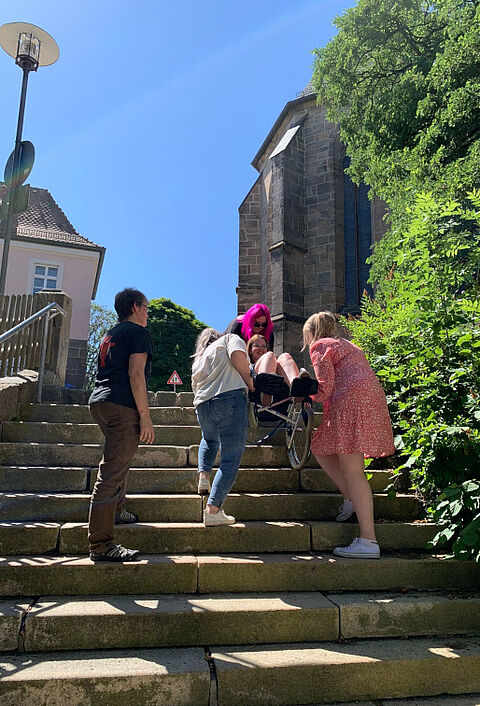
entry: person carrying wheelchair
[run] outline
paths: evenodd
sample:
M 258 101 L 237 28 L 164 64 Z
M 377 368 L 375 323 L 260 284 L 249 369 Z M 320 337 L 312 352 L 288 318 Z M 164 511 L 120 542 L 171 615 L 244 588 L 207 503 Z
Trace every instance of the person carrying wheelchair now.
M 347 547 L 334 548 L 334 555 L 349 558 L 380 559 L 380 551 L 375 534 L 373 495 L 364 471 L 364 458 L 374 458 L 392 455 L 395 451 L 391 424 L 385 394 L 374 372 L 361 349 L 352 343 L 336 335 L 335 316 L 327 310 L 310 316 L 303 326 L 304 349 L 308 349 L 319 387 L 318 394 L 312 399 L 323 403 L 323 420 L 313 436 L 311 449 L 321 467 L 337 486 L 344 498 L 337 521 L 345 521 L 355 512 L 357 517 L 360 535 Z
M 192 387 L 194 394 L 194 405 L 202 433 L 198 456 L 198 492 L 202 495 L 209 494 L 204 515 L 204 526 L 230 525 L 235 523 L 235 518 L 225 513 L 222 506 L 236 479 L 240 462 L 246 445 L 248 424 L 247 417 L 248 401 L 246 392 L 254 390 L 254 383 L 250 373 L 245 342 L 237 334 L 223 334 L 211 328 L 206 328 L 198 335 L 192 370 Z M 220 463 L 211 488 L 209 478 L 217 453 L 220 448 Z

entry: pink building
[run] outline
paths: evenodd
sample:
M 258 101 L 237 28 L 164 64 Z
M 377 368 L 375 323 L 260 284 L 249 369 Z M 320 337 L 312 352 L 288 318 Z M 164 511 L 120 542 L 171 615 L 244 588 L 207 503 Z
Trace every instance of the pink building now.
M 106 249 L 79 234 L 47 190 L 31 187 L 29 207 L 26 212 L 15 217 L 10 248 L 5 294 L 29 294 L 48 289 L 65 291 L 72 299 L 73 305 L 66 383 L 81 388 L 84 380 L 91 301 L 95 298 Z M 4 224 L 0 224 L 0 255 L 3 249 Z

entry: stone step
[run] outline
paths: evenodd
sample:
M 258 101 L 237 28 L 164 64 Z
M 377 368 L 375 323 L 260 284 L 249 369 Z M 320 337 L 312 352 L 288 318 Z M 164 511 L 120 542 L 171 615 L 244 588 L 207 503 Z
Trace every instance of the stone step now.
M 104 444 L 104 438 L 100 428 L 95 424 L 31 422 L 3 422 L 1 440 L 5 442 L 62 443 L 95 444 Z M 160 425 L 154 424 L 155 436 L 154 444 L 159 445 L 171 445 L 188 446 L 200 443 L 202 434 L 198 425 L 180 425 L 164 424 Z M 285 445 L 285 439 L 283 434 L 277 433 L 270 439 L 270 445 L 278 446 Z M 262 435 L 255 430 L 251 430 L 248 437 L 250 442 L 256 442 Z
M 28 600 L 0 602 L 0 626 L 6 650 L 20 647 L 28 652 L 59 650 L 79 650 L 148 647 L 202 646 L 206 643 L 221 645 L 228 639 L 240 644 L 263 644 L 271 642 L 299 642 L 307 640 L 337 640 L 339 635 L 339 608 L 318 592 L 304 593 L 250 594 L 217 594 L 206 596 L 176 594 L 168 596 L 137 596 L 61 597 L 41 598 L 34 602 Z M 25 616 L 22 635 L 19 642 L 19 630 L 21 617 Z
M 336 517 L 341 501 L 340 495 L 327 493 L 234 493 L 230 493 L 225 503 L 226 510 L 240 520 L 248 521 L 257 520 L 331 520 Z M 87 516 L 90 497 L 89 493 L 21 493 L 9 492 L 0 494 L 0 521 L 81 521 Z M 139 516 L 142 522 L 170 522 L 180 521 L 193 522 L 202 520 L 202 498 L 196 494 L 133 494 L 127 496 L 128 508 Z M 374 494 L 375 515 L 377 519 L 400 520 L 408 521 L 417 519 L 419 512 L 418 500 L 413 496 L 401 495 L 391 498 L 384 494 Z
M 275 468 L 288 467 L 289 463 L 286 448 L 280 445 L 275 446 L 271 445 L 267 445 L 257 446 L 247 445 L 240 464 L 243 467 L 256 467 Z M 191 445 L 189 448 L 189 466 L 198 467 L 198 445 Z M 312 455 L 309 463 L 319 467 Z M 217 455 L 215 466 L 217 466 L 219 458 Z
M 14 443 L 0 443 L 0 465 L 5 466 L 15 465 L 38 466 L 97 466 L 102 457 L 103 447 L 98 444 L 52 444 Z M 139 467 L 185 467 L 187 463 L 187 457 L 188 449 L 180 446 L 153 446 L 143 445 L 138 448 L 131 465 Z
M 297 522 L 259 522 L 239 523 L 230 526 L 212 527 L 207 528 L 201 523 L 178 522 L 174 523 L 139 523 L 135 525 L 125 525 L 117 527 L 115 536 L 117 541 L 125 546 L 134 548 L 145 554 L 222 553 L 280 552 L 309 551 L 311 547 L 310 528 L 308 524 Z M 65 523 L 60 530 L 59 552 L 65 554 L 86 554 L 88 550 L 87 539 L 87 525 L 83 523 Z
M 15 443 L 30 442 L 41 444 L 57 443 L 78 444 L 104 444 L 104 437 L 98 425 L 93 423 L 87 424 L 78 424 L 35 422 L 4 422 L 2 426 L 2 441 Z M 155 425 L 155 445 L 187 446 L 200 443 L 201 438 L 201 429 L 197 426 L 161 426 Z
M 126 703 L 130 706 L 157 706 L 161 704 L 172 706 L 200 706 L 209 704 L 210 674 L 203 648 L 176 648 L 171 649 L 121 650 L 106 652 L 47 653 L 30 656 L 26 665 L 25 656 L 5 656 L 0 674 L 0 703 L 4 706 L 98 706 L 117 706 Z
M 472 634 L 480 635 L 480 593 L 454 593 L 440 594 L 416 592 L 402 594 L 376 593 L 359 593 L 327 594 L 327 598 L 339 608 L 339 635 L 341 639 L 389 637 L 397 637 Z
M 30 652 L 131 648 L 203 646 L 208 636 L 209 645 L 222 645 L 227 640 L 241 645 L 273 643 L 334 640 L 382 637 L 414 637 L 440 634 L 463 635 L 480 634 L 480 594 L 456 597 L 447 594 L 413 593 L 405 595 L 392 593 L 324 594 L 316 591 L 299 593 L 186 595 L 154 596 L 142 595 L 128 596 L 68 597 L 64 596 L 0 601 L 0 649 Z
M 333 520 L 337 515 L 342 499 L 338 494 L 324 493 L 279 493 L 265 494 L 246 493 L 240 494 L 232 491 L 225 502 L 226 511 L 241 520 Z M 392 498 L 385 494 L 374 494 L 375 518 L 380 519 L 403 520 L 414 520 L 418 518 L 420 509 L 418 501 L 414 496 L 402 494 Z M 237 490 L 234 485 L 233 491 Z
M 0 442 L 0 466 L 85 466 L 96 467 L 101 459 L 103 446 L 99 444 Z M 135 467 L 171 467 L 198 466 L 198 444 L 188 446 L 140 445 L 131 464 Z M 285 468 L 290 466 L 284 445 L 267 445 L 257 446 L 247 445 L 241 461 L 241 468 Z M 308 468 L 319 468 L 316 460 L 312 455 L 307 465 Z
M 26 523 L 10 522 L 0 522 L 0 556 L 11 555 L 40 555 L 55 552 L 59 541 L 61 524 L 53 522 L 32 522 Z
M 183 517 L 181 522 L 171 523 L 140 523 L 131 527 L 119 526 L 116 531 L 116 541 L 136 548 L 147 554 L 159 551 L 173 552 L 198 551 L 205 553 L 227 551 L 226 547 L 230 547 L 232 551 L 241 551 L 238 536 L 239 530 L 243 528 L 243 544 L 249 547 L 246 551 L 252 551 L 251 542 L 259 543 L 262 532 L 258 527 L 259 523 L 239 523 L 229 528 L 205 528 L 201 522 L 185 522 Z M 55 552 L 61 538 L 61 551 L 87 553 L 86 534 L 86 525 L 82 523 L 28 522 L 0 522 L 0 554 L 19 555 Z M 435 525 L 428 523 L 377 523 L 375 527 L 382 550 L 424 550 L 437 531 Z M 334 522 L 308 522 L 310 538 L 307 548 L 317 551 L 328 551 L 337 546 L 349 544 L 358 533 L 358 526 L 351 524 L 346 525 Z M 262 546 L 271 540 L 273 530 L 271 522 L 266 524 L 267 528 Z M 273 546 L 277 546 L 280 539 L 276 538 Z
M 4 491 L 49 492 L 85 491 L 94 487 L 98 468 L 79 467 L 5 466 L 0 468 L 0 486 Z M 127 479 L 128 492 L 175 493 L 196 493 L 198 478 L 195 468 L 132 468 Z M 250 490 L 254 492 L 285 492 L 299 490 L 300 473 L 284 467 L 284 469 L 240 469 L 235 486 L 241 492 Z M 381 492 L 388 482 L 388 472 L 379 471 L 380 477 L 376 474 L 372 486 Z M 318 468 L 318 472 L 326 479 L 322 490 L 334 490 L 333 485 Z
M 318 642 L 253 646 L 228 646 L 215 648 L 211 654 L 215 695 L 218 687 L 218 703 L 230 706 L 265 706 L 269 704 L 313 704 L 360 699 L 377 699 L 393 696 L 402 698 L 454 692 L 460 693 L 480 691 L 480 640 L 474 637 L 457 638 L 452 646 L 450 639 L 428 638 L 361 640 L 354 643 Z M 1 706 L 37 706 L 44 703 L 51 706 L 106 706 L 127 701 L 132 706 L 154 706 L 159 703 L 180 706 L 206 706 L 210 703 L 211 671 L 202 648 L 163 648 L 138 650 L 71 652 L 51 652 L 28 655 L 5 655 L 0 687 Z
M 432 540 L 438 531 L 438 527 L 433 523 L 421 522 L 376 522 L 375 529 L 377 539 L 382 550 L 393 550 L 397 551 L 410 550 L 425 550 L 428 542 Z M 338 546 L 347 546 L 355 537 L 359 536 L 358 524 L 331 522 L 316 522 L 310 521 L 311 533 L 311 547 L 313 551 L 329 551 Z
M 80 467 L 12 466 L 2 466 L 0 470 L 0 487 L 5 492 L 15 491 L 36 492 L 57 492 L 82 491 L 93 488 L 96 478 L 97 468 Z M 244 468 L 240 470 L 234 488 L 240 492 L 290 492 L 298 490 L 317 492 L 327 492 L 336 491 L 335 486 L 321 469 L 303 469 L 299 472 L 289 468 L 271 469 Z M 192 468 L 132 468 L 127 479 L 127 488 L 130 493 L 144 492 L 157 493 L 195 493 L 197 488 L 197 472 Z M 392 480 L 391 471 L 385 470 L 370 471 L 370 486 L 374 492 L 383 493 Z
M 375 700 L 375 703 L 371 701 L 361 701 L 323 704 L 322 706 L 480 706 L 480 693 L 475 694 L 465 694 L 457 695 L 447 694 L 430 697 L 411 698 L 401 699 L 385 699 Z
M 86 467 L 33 466 L 1 466 L 0 471 L 0 488 L 5 492 L 82 492 L 90 489 L 90 475 L 96 476 L 97 468 L 92 475 L 90 468 Z
M 234 706 L 273 704 L 311 704 L 334 700 L 375 699 L 390 696 L 403 697 L 434 694 L 453 690 L 457 692 L 476 691 L 480 688 L 480 640 L 474 637 L 458 639 L 453 647 L 448 640 L 437 638 L 420 638 L 408 640 L 372 640 L 340 645 L 336 643 L 307 643 L 292 645 L 287 644 L 272 646 L 215 648 L 212 652 L 218 683 L 218 702 Z
M 114 594 L 121 595 L 144 594 L 198 593 L 202 594 L 293 591 L 320 591 L 327 592 L 358 591 L 453 590 L 478 589 L 480 582 L 480 565 L 470 562 L 463 562 L 427 555 L 384 556 L 378 561 L 363 561 L 338 558 L 329 553 L 317 554 L 307 552 L 290 554 L 216 555 L 172 555 L 148 555 L 135 562 L 123 564 L 107 563 L 94 564 L 85 556 L 48 556 L 39 554 L 28 556 L 0 557 L 0 596 L 94 595 Z
M 398 492 L 407 492 L 410 486 L 408 474 L 395 474 L 392 469 L 386 470 L 377 470 L 368 468 L 366 474 L 373 492 L 377 492 L 381 493 L 392 487 Z M 300 486 L 302 490 L 314 492 L 338 491 L 334 484 L 316 463 L 317 468 L 309 467 L 303 468 L 300 472 Z
M 91 424 L 93 420 L 88 406 L 78 405 L 43 404 L 26 404 L 21 407 L 20 412 L 21 419 L 25 422 L 46 422 L 50 423 Z M 150 413 L 153 424 L 164 425 L 197 425 L 197 420 L 194 408 L 190 406 L 186 407 L 165 406 L 161 407 L 150 407 Z
M 83 521 L 88 517 L 90 498 L 90 493 L 0 493 L 0 521 L 29 521 L 33 522 L 46 521 L 60 522 Z M 143 522 L 200 522 L 202 518 L 202 498 L 198 495 L 171 495 L 140 495 L 128 496 L 128 506 L 130 510 L 140 515 Z

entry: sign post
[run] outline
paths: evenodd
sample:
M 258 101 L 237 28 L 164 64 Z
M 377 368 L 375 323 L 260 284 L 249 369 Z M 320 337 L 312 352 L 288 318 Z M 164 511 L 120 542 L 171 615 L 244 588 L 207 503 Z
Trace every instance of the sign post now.
M 167 384 L 173 384 L 174 388 L 174 392 L 176 393 L 176 387 L 177 385 L 181 385 L 183 384 L 181 379 L 177 372 L 178 371 L 174 371 L 167 382 Z

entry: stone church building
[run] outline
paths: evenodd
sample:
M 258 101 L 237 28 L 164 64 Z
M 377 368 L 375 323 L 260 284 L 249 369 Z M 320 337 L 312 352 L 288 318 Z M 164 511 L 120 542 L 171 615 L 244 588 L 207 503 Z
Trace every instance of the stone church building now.
M 378 200 L 369 201 L 367 187 L 354 185 L 344 171 L 348 164 L 337 126 L 326 120 L 324 107 L 316 105 L 316 97 L 310 84 L 297 98 L 286 104 L 251 163 L 260 174 L 239 208 L 239 250 L 238 313 L 242 313 L 255 302 L 263 302 L 269 306 L 275 326 L 276 351 L 298 352 L 303 322 L 313 313 L 326 309 L 336 313 L 357 312 L 364 288 L 368 288 L 368 265 L 364 262 L 371 252 L 371 245 L 385 233 L 384 204 Z

